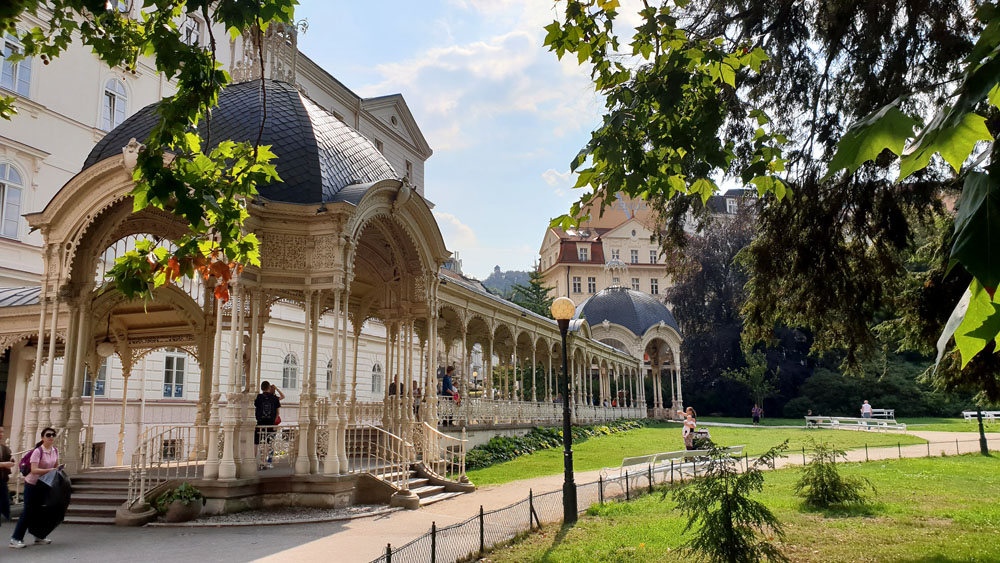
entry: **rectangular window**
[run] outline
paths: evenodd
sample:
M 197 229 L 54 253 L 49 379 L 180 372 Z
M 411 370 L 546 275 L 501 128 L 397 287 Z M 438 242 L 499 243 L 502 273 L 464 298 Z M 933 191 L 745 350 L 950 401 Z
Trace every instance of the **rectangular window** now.
M 573 293 L 581 293 L 581 277 L 577 276 L 573 276 L 572 289 Z
M 727 214 L 736 214 L 738 210 L 738 201 L 734 198 L 727 198 L 726 203 L 727 201 Z
M 619 260 L 620 258 L 620 253 L 619 249 L 613 249 L 611 252 L 611 258 L 614 260 Z
M 26 97 L 29 95 L 31 75 L 31 58 L 25 58 L 15 62 L 9 60 L 12 55 L 19 55 L 23 53 L 23 48 L 11 34 L 5 34 L 0 43 L 3 61 L 0 70 L 0 87 Z
M 658 295 L 658 279 L 655 279 L 655 278 L 650 280 L 650 293 L 653 295 Z
M 161 451 L 160 454 L 162 460 L 180 461 L 182 457 L 183 445 L 183 441 L 180 439 L 165 439 L 160 442 Z
M 589 262 L 589 249 L 585 247 L 580 247 L 578 250 L 578 258 L 580 262 Z
M 613 277 L 612 280 L 613 285 L 618 286 L 620 283 L 620 278 L 618 277 Z
M 22 204 L 21 200 L 22 194 L 21 188 L 2 183 L 0 183 L 0 235 L 10 238 L 18 238 L 18 233 Z
M 384 145 L 382 141 L 377 139 L 375 139 L 375 145 L 377 149 L 379 152 L 384 154 Z
M 414 180 L 413 175 L 413 165 L 411 161 L 407 160 L 405 162 L 406 175 L 411 184 L 412 184 Z
M 83 396 L 87 397 L 91 396 L 92 388 L 93 387 L 94 396 L 106 396 L 107 366 L 107 359 L 104 359 L 99 366 L 95 385 L 89 369 L 85 373 Z
M 179 398 L 183 397 L 184 374 L 186 357 L 182 353 L 172 352 L 168 352 L 164 358 L 164 372 L 163 397 L 168 398 Z
M 631 282 L 632 289 L 636 291 L 640 291 L 640 279 L 638 278 L 633 278 L 632 277 Z
M 657 262 L 658 254 L 657 250 L 650 250 L 649 252 L 649 256 L 650 264 L 656 264 Z
M 588 293 L 596 293 L 596 278 L 594 277 L 588 277 L 587 285 L 588 289 Z
M 638 264 L 639 262 L 638 254 L 638 250 L 634 249 L 630 251 L 631 264 Z
M 198 46 L 200 42 L 200 22 L 193 18 L 188 18 L 185 22 L 182 31 L 182 41 L 189 46 Z

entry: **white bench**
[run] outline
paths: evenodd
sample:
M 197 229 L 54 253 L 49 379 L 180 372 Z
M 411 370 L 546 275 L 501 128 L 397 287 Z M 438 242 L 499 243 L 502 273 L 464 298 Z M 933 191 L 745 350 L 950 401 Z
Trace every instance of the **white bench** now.
M 805 416 L 806 424 L 806 428 L 822 428 L 860 430 L 906 430 L 906 423 L 899 423 L 894 420 L 886 420 L 871 418 L 848 417 L 826 416 Z
M 674 461 L 679 462 L 678 467 L 682 467 L 688 463 L 692 465 L 698 463 L 692 458 L 704 458 L 710 455 L 711 450 L 705 449 L 697 450 L 683 450 L 623 458 L 620 467 L 603 468 L 600 476 L 605 479 L 617 469 L 619 480 L 627 475 L 634 482 L 648 477 L 650 471 L 657 471 Z M 724 452 L 730 456 L 738 457 L 743 453 L 744 445 L 725 447 Z M 689 462 L 685 461 L 689 458 L 693 459 Z M 700 464 L 708 463 L 704 461 Z
M 984 422 L 992 424 L 1000 417 L 1000 411 L 982 411 L 982 414 Z M 977 411 L 963 411 L 962 413 L 965 420 L 969 422 L 978 421 Z
M 872 408 L 872 418 L 884 419 L 891 420 L 895 421 L 894 409 L 878 409 Z

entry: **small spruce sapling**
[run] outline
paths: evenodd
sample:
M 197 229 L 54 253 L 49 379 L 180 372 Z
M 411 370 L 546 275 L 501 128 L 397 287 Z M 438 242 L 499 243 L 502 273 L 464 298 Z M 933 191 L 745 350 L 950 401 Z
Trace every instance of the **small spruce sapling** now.
M 813 508 L 828 508 L 834 506 L 861 505 L 867 501 L 866 493 L 869 488 L 874 495 L 876 489 L 868 479 L 855 476 L 841 476 L 837 464 L 838 459 L 846 459 L 846 452 L 829 443 L 812 440 L 812 447 L 814 451 L 812 458 L 803 468 L 802 474 L 795 486 L 795 493 L 804 499 L 806 506 Z

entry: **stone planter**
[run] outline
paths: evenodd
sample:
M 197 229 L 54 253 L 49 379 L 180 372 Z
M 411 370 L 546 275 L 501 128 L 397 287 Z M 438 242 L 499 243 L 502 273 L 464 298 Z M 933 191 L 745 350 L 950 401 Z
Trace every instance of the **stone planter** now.
M 164 517 L 165 521 L 174 523 L 179 522 L 184 522 L 192 520 L 197 517 L 200 513 L 202 505 L 202 501 L 198 499 L 185 504 L 179 500 L 173 501 L 168 507 Z

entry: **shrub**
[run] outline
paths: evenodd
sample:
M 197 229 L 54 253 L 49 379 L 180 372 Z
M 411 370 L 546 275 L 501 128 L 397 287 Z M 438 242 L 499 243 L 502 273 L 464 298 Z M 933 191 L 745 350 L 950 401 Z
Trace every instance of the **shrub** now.
M 466 453 L 466 466 L 468 470 L 480 469 L 494 464 L 512 460 L 518 457 L 549 448 L 562 447 L 562 428 L 551 428 L 535 427 L 523 436 L 495 436 L 486 443 L 476 446 Z M 652 421 L 619 419 L 605 424 L 586 426 L 576 426 L 572 427 L 573 443 L 585 442 L 589 437 L 611 434 L 648 426 Z
M 706 560 L 715 563 L 755 563 L 765 559 L 772 561 L 788 561 L 771 539 L 784 539 L 783 529 L 780 522 L 764 504 L 751 498 L 751 494 L 762 490 L 764 479 L 761 467 L 772 466 L 774 461 L 787 446 L 787 439 L 783 444 L 776 446 L 758 458 L 745 471 L 741 472 L 738 459 L 729 456 L 723 448 L 712 448 L 708 466 L 704 474 L 673 490 L 673 497 L 679 508 L 688 518 L 683 534 L 695 528 L 694 537 L 682 546 L 696 552 Z
M 186 482 L 175 488 L 170 490 L 162 494 L 155 500 L 154 504 L 156 511 L 160 514 L 166 513 L 170 504 L 175 501 L 180 501 L 185 505 L 199 501 L 204 505 L 205 499 L 200 490 Z
M 812 446 L 814 452 L 812 460 L 804 466 L 802 475 L 795 486 L 795 492 L 804 499 L 807 506 L 814 508 L 828 508 L 834 506 L 865 504 L 867 488 L 875 492 L 874 486 L 867 479 L 860 477 L 845 477 L 840 474 L 836 463 L 838 458 L 846 459 L 846 452 L 826 442 L 818 443 L 813 439 Z

